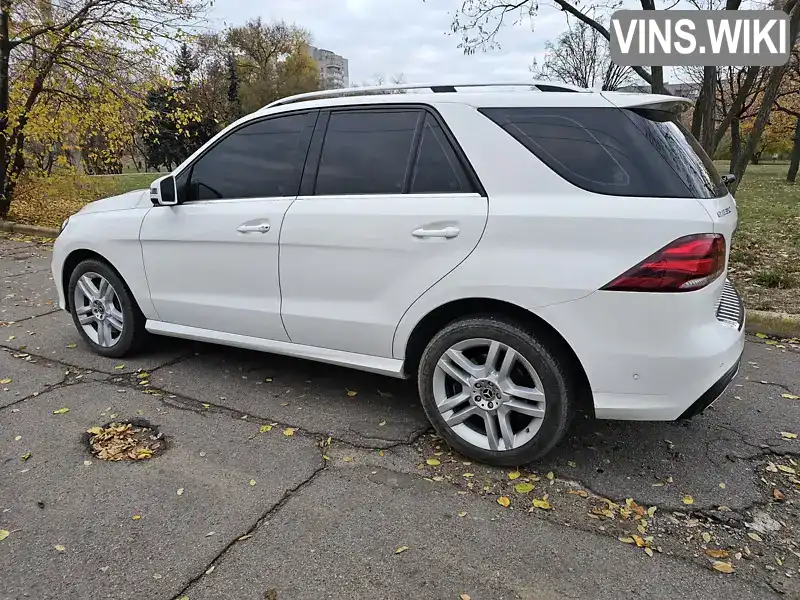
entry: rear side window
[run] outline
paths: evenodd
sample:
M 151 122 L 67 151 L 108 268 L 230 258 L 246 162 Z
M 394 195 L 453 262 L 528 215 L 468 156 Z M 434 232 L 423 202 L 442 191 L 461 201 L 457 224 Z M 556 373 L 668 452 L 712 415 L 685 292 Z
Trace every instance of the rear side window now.
M 623 196 L 710 198 L 725 195 L 727 191 L 712 163 L 690 134 L 668 112 L 638 111 L 599 107 L 581 108 L 492 108 L 479 110 L 499 125 L 555 172 L 574 185 L 594 193 Z
M 403 193 L 417 126 L 420 115 L 420 110 L 390 110 L 386 111 L 344 111 L 331 114 L 321 154 L 315 189 L 315 195 L 396 194 Z
M 469 180 L 452 146 L 448 140 L 442 128 L 433 116 L 428 113 L 424 124 L 417 157 L 409 192 L 413 194 L 428 193 L 465 193 L 471 191 Z

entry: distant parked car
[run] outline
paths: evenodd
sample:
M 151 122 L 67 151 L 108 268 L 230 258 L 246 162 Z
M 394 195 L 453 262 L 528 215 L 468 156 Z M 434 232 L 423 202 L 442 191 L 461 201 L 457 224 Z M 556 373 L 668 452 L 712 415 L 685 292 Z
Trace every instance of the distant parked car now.
M 436 431 L 455 449 L 473 459 L 500 465 L 519 465 L 540 457 L 556 446 L 581 406 L 605 419 L 672 420 L 697 414 L 717 398 L 736 375 L 744 343 L 742 302 L 726 276 L 731 239 L 737 224 L 737 206 L 708 157 L 677 119 L 691 101 L 678 97 L 589 91 L 560 84 L 535 82 L 525 91 L 488 91 L 476 86 L 432 86 L 429 93 L 365 95 L 365 90 L 332 90 L 285 98 L 227 127 L 176 169 L 147 189 L 93 202 L 64 223 L 51 262 L 62 308 L 71 311 L 77 330 L 96 353 L 117 358 L 138 349 L 149 332 L 312 359 L 398 377 L 417 377 L 421 402 Z

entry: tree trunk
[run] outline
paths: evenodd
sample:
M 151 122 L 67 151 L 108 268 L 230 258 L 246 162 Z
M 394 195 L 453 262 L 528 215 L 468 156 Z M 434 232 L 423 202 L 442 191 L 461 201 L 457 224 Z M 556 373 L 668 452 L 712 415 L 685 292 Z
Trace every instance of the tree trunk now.
M 9 26 L 11 7 L 11 0 L 3 0 L 0 6 L 0 219 L 6 219 L 9 212 L 11 198 L 5 193 L 7 173 L 9 164 L 8 130 L 9 92 L 9 64 L 11 45 L 9 34 Z
M 703 85 L 705 89 L 705 104 L 703 108 L 704 112 L 701 133 L 699 140 L 703 148 L 713 158 L 715 129 L 716 122 L 715 118 L 716 106 L 716 92 L 715 87 L 717 75 L 716 67 L 707 65 L 704 69 Z
M 787 181 L 790 183 L 795 183 L 797 178 L 798 172 L 800 168 L 800 117 L 798 117 L 796 125 L 793 149 L 791 156 L 790 166 L 787 177 Z
M 741 151 L 741 143 L 740 120 L 737 118 L 731 122 L 731 154 L 729 168 L 729 173 L 734 173 Z

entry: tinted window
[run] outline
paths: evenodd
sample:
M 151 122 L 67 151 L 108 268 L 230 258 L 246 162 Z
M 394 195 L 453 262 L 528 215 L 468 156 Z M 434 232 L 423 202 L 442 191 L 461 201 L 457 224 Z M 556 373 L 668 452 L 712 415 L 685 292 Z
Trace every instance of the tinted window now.
M 299 180 L 307 150 L 307 127 L 313 126 L 313 113 L 303 113 L 256 122 L 245 126 L 223 139 L 197 161 L 192 170 L 192 199 L 210 199 L 294 196 L 298 193 Z
M 440 125 L 431 115 L 427 115 L 425 121 L 410 189 L 410 193 L 455 193 L 472 191 L 465 173 L 453 149 Z
M 724 195 L 726 191 L 713 165 L 688 132 L 666 113 L 638 112 L 613 108 L 515 108 L 511 109 L 481 109 L 483 113 L 498 124 L 559 175 L 574 185 L 595 193 L 625 196 L 676 197 L 691 197 L 704 198 Z
M 316 195 L 369 194 L 403 194 L 415 132 L 420 113 L 416 110 L 393 110 L 389 111 L 357 111 L 335 112 L 331 114 L 321 155 L 315 190 Z

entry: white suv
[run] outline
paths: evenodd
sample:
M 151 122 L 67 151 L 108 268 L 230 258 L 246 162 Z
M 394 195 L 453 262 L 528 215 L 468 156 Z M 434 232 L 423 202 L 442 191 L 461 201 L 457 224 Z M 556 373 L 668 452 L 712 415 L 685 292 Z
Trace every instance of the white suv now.
M 598 92 L 537 81 L 521 90 L 475 86 L 426 86 L 426 93 L 373 95 L 369 89 L 316 92 L 283 99 L 227 127 L 153 188 L 93 202 L 66 221 L 55 244 L 52 266 L 61 308 L 71 311 L 77 329 L 95 353 L 118 358 L 138 348 L 149 332 L 317 360 L 397 377 L 417 377 L 422 404 L 435 429 L 453 448 L 473 459 L 499 465 L 521 465 L 547 453 L 561 439 L 579 408 L 607 419 L 672 420 L 697 414 L 715 400 L 736 375 L 744 345 L 742 301 L 724 275 L 738 211 L 722 177 L 678 119 L 690 101 L 668 96 Z

